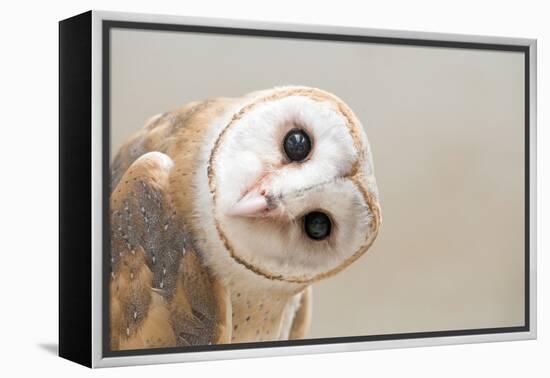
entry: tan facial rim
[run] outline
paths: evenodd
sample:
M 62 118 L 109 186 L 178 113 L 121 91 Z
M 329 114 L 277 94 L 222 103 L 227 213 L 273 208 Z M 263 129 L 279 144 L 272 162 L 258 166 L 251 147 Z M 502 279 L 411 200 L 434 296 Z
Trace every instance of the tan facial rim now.
M 348 107 L 337 98 L 321 90 L 309 88 L 293 88 L 277 90 L 273 93 L 255 100 L 245 106 L 235 113 L 229 122 L 220 133 L 215 143 L 210 156 L 207 169 L 209 189 L 212 196 L 214 221 L 218 235 L 232 258 L 238 263 L 252 272 L 271 280 L 302 284 L 315 282 L 335 274 L 347 267 L 367 251 L 377 236 L 380 223 L 380 213 L 377 201 L 372 194 L 365 189 L 362 178 L 362 173 L 359 167 L 365 162 L 366 155 L 361 142 L 359 126 L 355 123 L 355 117 Z M 216 211 L 217 192 L 214 169 L 218 151 L 222 141 L 228 130 L 247 113 L 260 104 L 281 99 L 290 96 L 302 96 L 318 102 L 327 101 L 332 103 L 344 117 L 355 147 L 359 152 L 359 156 L 349 173 L 345 177 L 350 179 L 362 195 L 373 216 L 371 224 L 371 233 L 367 235 L 364 242 L 356 252 L 338 266 L 330 270 L 311 277 L 303 276 L 283 276 L 279 274 L 274 274 L 260 267 L 249 263 L 236 254 L 234 249 L 222 229 Z

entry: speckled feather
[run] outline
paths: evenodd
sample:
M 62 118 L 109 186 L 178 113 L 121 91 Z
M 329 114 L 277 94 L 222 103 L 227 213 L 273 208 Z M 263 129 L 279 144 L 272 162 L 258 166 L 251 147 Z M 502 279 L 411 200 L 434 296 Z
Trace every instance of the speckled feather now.
M 194 249 L 185 242 L 185 230 L 172 203 L 167 187 L 169 169 L 151 155 L 145 155 L 135 161 L 121 178 L 111 197 L 111 252 L 110 317 L 111 349 L 147 348 L 218 343 L 226 341 L 225 326 L 227 322 L 227 295 L 214 278 L 202 265 Z

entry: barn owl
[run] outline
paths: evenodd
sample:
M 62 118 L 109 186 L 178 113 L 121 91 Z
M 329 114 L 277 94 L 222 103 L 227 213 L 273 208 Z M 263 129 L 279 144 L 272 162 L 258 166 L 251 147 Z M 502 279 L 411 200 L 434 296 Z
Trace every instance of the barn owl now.
M 343 270 L 367 251 L 377 235 L 381 219 L 379 202 L 370 149 L 364 129 L 354 114 L 342 100 L 320 89 L 288 86 L 254 92 L 239 98 L 219 98 L 190 103 L 175 110 L 154 117 L 118 151 L 111 165 L 111 272 L 109 301 L 111 350 L 118 350 L 305 338 L 311 319 L 311 285 Z

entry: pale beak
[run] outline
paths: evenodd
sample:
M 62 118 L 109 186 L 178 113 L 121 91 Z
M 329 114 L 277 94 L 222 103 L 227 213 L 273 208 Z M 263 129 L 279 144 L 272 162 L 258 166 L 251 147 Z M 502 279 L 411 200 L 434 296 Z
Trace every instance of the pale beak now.
M 268 201 L 266 197 L 265 191 L 260 189 L 259 187 L 255 187 L 245 194 L 234 206 L 228 210 L 227 215 L 232 216 L 257 217 L 266 216 L 270 208 Z

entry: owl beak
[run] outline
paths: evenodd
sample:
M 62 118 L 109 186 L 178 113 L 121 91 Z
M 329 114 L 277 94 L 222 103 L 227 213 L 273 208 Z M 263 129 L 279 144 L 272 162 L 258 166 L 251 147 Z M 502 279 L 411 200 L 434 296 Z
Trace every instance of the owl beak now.
M 267 216 L 270 209 L 269 202 L 264 190 L 260 190 L 259 188 L 254 188 L 249 191 L 236 203 L 230 209 L 226 215 L 233 216 L 252 217 L 256 217 Z

